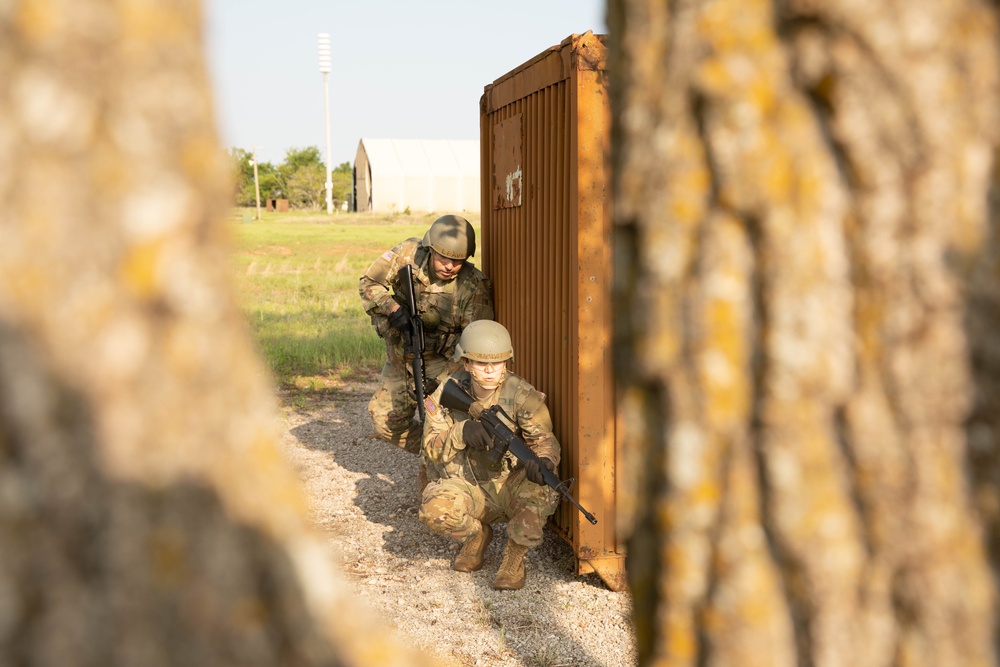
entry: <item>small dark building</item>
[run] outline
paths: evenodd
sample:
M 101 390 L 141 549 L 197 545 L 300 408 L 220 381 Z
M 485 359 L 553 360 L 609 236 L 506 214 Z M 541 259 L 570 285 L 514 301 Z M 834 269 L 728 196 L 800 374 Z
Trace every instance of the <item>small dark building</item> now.
M 268 198 L 266 201 L 266 212 L 287 212 L 289 209 L 289 203 L 288 199 L 274 198 Z

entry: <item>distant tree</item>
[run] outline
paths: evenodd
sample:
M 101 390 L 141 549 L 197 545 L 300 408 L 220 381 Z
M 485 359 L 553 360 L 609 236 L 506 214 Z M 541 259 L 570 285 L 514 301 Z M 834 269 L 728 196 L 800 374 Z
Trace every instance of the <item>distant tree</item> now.
M 234 177 L 234 194 L 235 204 L 239 206 L 254 206 L 256 202 L 256 190 L 254 180 L 253 153 L 242 148 L 232 147 L 229 151 L 231 166 Z M 260 195 L 262 199 L 282 196 L 285 187 L 279 171 L 269 162 L 260 162 L 258 166 L 258 178 L 260 189 Z
M 350 196 L 353 190 L 353 168 L 350 162 L 343 162 L 334 169 L 332 173 L 332 189 L 334 206 L 339 208 L 342 203 L 350 201 Z
M 294 208 L 317 209 L 325 202 L 325 175 L 321 169 L 309 168 L 299 168 L 289 175 L 287 185 L 288 189 L 287 196 L 290 206 Z
M 280 168 L 284 170 L 294 171 L 300 168 L 318 167 L 321 172 L 323 170 L 324 164 L 320 150 L 314 146 L 303 148 L 291 148 L 286 151 L 285 158 Z
M 291 207 L 296 208 L 317 209 L 325 199 L 325 166 L 318 148 L 314 147 L 301 148 L 294 148 L 287 150 L 284 162 L 277 168 L 286 186 L 286 196 Z
M 261 200 L 277 197 L 287 198 L 292 208 L 316 209 L 325 206 L 325 164 L 317 147 L 310 147 L 302 149 L 294 148 L 287 151 L 284 161 L 276 167 L 270 162 L 258 163 L 258 177 Z M 236 206 L 254 206 L 256 202 L 252 152 L 233 146 L 229 151 L 233 180 L 233 198 Z M 332 171 L 333 204 L 336 208 L 349 199 L 353 188 L 353 168 L 350 162 L 343 162 Z
M 232 146 L 229 150 L 230 167 L 233 177 L 233 196 L 237 205 L 248 205 L 247 198 L 249 196 L 249 204 L 253 203 L 255 195 L 252 156 L 247 150 Z
M 269 162 L 263 162 L 258 165 L 258 176 L 261 198 L 285 197 L 287 186 L 278 168 Z

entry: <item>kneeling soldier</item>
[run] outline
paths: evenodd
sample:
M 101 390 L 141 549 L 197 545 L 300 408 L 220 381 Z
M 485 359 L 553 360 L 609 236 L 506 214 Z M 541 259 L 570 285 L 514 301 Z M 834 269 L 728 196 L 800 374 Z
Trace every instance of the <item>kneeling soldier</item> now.
M 359 281 L 359 291 L 363 306 L 379 336 L 385 339 L 386 359 L 377 388 L 368 405 L 372 423 L 377 434 L 416 455 L 421 449 L 422 427 L 412 419 L 417 406 L 409 391 L 415 380 L 403 334 L 408 328 L 407 309 L 401 307 L 402 296 L 412 288 L 403 282 L 402 268 L 409 263 L 413 268 L 416 306 L 423 324 L 425 341 L 423 360 L 426 380 L 432 381 L 454 369 L 452 357 L 461 332 L 471 321 L 494 318 L 492 282 L 469 261 L 476 251 L 475 231 L 467 219 L 448 214 L 435 220 L 422 239 L 412 238 L 400 243 L 374 261 Z
M 523 464 L 508 451 L 496 465 L 488 457 L 492 442 L 484 426 L 466 413 L 440 406 L 442 385 L 427 399 L 422 455 L 426 460 L 431 481 L 424 491 L 419 514 L 421 521 L 434 531 L 464 544 L 451 567 L 457 571 L 470 572 L 480 569 L 493 534 L 491 523 L 507 521 L 508 539 L 502 562 L 492 587 L 501 590 L 521 589 L 525 582 L 524 557 L 527 550 L 542 543 L 544 525 L 558 505 L 559 495 L 544 483 L 539 464 Z M 507 362 L 514 360 L 509 332 L 498 322 L 482 320 L 469 324 L 462 333 L 455 354 L 465 368 L 450 376 L 484 408 L 499 404 L 517 423 L 511 425 L 549 471 L 555 471 L 560 458 L 560 445 L 552 431 L 552 424 L 544 396 L 523 379 L 507 370 Z

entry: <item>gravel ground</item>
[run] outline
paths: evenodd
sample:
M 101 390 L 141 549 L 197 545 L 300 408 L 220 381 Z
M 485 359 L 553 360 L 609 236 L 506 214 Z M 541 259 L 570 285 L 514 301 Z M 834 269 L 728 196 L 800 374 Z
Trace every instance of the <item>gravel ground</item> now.
M 383 618 L 406 644 L 452 658 L 463 666 L 631 667 L 636 664 L 629 593 L 610 591 L 596 575 L 577 576 L 573 571 L 573 554 L 566 542 L 548 529 L 544 544 L 528 552 L 526 587 L 514 592 L 493 591 L 490 584 L 501 559 L 506 536 L 503 523 L 496 527 L 483 570 L 468 575 L 449 569 L 459 545 L 428 530 L 417 519 L 417 458 L 373 436 L 366 408 L 374 383 L 355 383 L 315 401 L 286 401 L 283 410 L 287 429 L 283 443 L 306 485 L 313 520 L 329 535 L 329 546 L 355 592 Z

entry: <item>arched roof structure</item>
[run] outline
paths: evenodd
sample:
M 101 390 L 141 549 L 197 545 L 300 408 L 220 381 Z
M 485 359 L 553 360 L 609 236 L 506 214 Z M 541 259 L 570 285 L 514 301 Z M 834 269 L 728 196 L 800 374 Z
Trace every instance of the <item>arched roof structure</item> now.
M 412 212 L 479 212 L 481 207 L 480 182 L 480 148 L 478 140 L 431 140 L 362 138 L 359 143 L 354 167 L 355 209 L 360 212 L 401 212 L 408 209 Z

